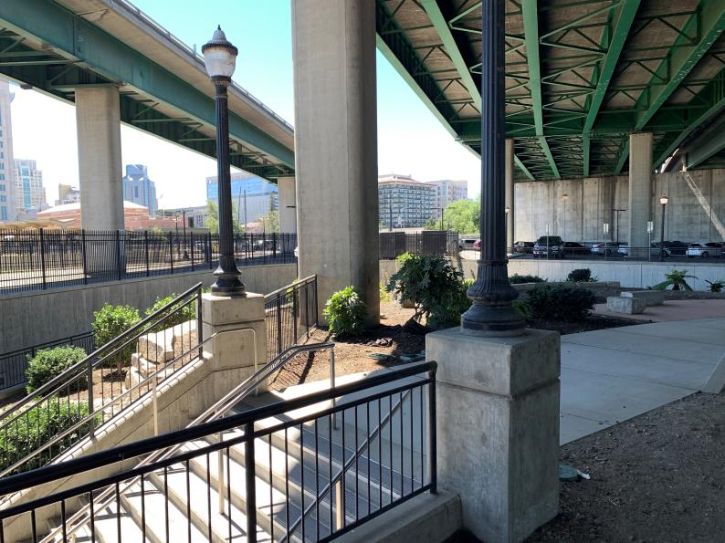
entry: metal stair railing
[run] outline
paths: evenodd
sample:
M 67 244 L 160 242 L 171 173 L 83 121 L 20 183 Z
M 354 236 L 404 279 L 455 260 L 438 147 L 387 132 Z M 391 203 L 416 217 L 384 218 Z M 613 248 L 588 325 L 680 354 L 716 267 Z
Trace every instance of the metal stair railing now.
M 160 374 L 165 379 L 169 377 L 168 368 L 179 369 L 202 354 L 203 346 L 201 319 L 201 283 L 198 283 L 123 333 L 29 394 L 11 409 L 0 415 L 0 436 L 6 444 L 12 440 L 19 442 L 25 437 L 24 449 L 9 452 L 7 448 L 0 452 L 0 477 L 16 472 L 39 467 L 51 461 L 87 436 L 93 436 L 96 429 L 151 391 L 153 385 L 158 384 Z M 148 377 L 126 390 L 122 384 L 116 387 L 115 382 L 105 383 L 109 376 L 118 379 L 121 361 L 129 357 L 135 343 L 143 336 L 163 334 L 163 341 L 167 338 L 167 325 L 173 324 L 180 328 L 182 339 L 188 334 L 190 346 L 182 354 L 169 361 L 158 359 L 158 350 L 154 349 L 155 362 L 159 369 L 151 372 L 153 379 Z M 94 397 L 94 372 L 100 372 L 101 401 Z M 196 341 L 191 341 L 192 321 L 196 328 Z M 179 319 L 193 314 L 193 320 L 178 323 Z M 141 371 L 141 359 L 137 359 L 136 371 Z M 116 369 L 108 367 L 109 363 L 116 365 Z

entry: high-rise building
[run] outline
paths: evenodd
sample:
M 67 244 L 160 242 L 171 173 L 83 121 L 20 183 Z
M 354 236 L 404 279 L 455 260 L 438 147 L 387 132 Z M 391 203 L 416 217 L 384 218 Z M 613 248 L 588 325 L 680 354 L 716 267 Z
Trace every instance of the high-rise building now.
M 59 198 L 55 203 L 56 206 L 80 202 L 80 192 L 79 188 L 71 185 L 65 184 L 59 184 L 58 187 Z
M 35 160 L 27 159 L 14 159 L 15 196 L 17 220 L 34 219 L 38 212 L 42 211 L 48 208 L 45 189 L 43 185 L 42 173 L 37 167 Z
M 17 217 L 15 209 L 15 197 L 14 164 L 12 136 L 11 107 L 11 102 L 14 96 L 10 91 L 9 82 L 0 79 L 0 222 L 14 221 Z
M 436 180 L 425 182 L 429 185 L 436 187 L 435 217 L 440 219 L 441 210 L 446 208 L 450 203 L 467 198 L 467 181 L 463 180 Z
M 266 180 L 245 172 L 233 172 L 231 176 L 231 195 L 237 214 L 233 219 L 244 225 L 254 222 L 273 211 L 277 210 L 279 206 L 279 197 L 277 185 Z M 207 178 L 207 199 L 214 202 L 218 202 L 218 180 L 215 176 Z
M 158 209 L 155 183 L 148 178 L 147 166 L 140 164 L 131 164 L 126 166 L 126 175 L 122 178 L 123 186 L 123 199 L 143 206 L 148 208 L 150 217 L 155 217 Z
M 393 174 L 379 176 L 378 183 L 379 221 L 381 225 L 391 228 L 418 228 L 424 226 L 428 220 L 435 216 L 435 206 L 437 191 L 435 186 L 415 180 L 410 176 Z

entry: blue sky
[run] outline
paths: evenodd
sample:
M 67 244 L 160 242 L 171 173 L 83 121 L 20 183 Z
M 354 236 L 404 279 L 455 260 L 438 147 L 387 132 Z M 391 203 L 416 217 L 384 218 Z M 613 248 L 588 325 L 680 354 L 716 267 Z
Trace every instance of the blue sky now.
M 185 0 L 135 0 L 134 4 L 182 41 L 199 49 L 211 36 L 217 24 L 221 24 L 227 36 L 240 50 L 234 80 L 292 124 L 294 119 L 290 0 L 208 0 L 204 2 Z M 480 176 L 479 159 L 453 140 L 381 54 L 377 52 L 379 172 L 409 174 L 421 180 L 448 178 L 469 180 L 469 194 L 477 195 Z M 73 107 L 29 91 L 16 89 L 16 98 L 13 104 L 14 147 L 16 158 L 37 158 L 43 173 L 50 204 L 56 196 L 58 182 L 75 183 L 77 179 L 77 150 L 75 140 L 75 115 Z M 161 207 L 203 204 L 205 191 L 204 177 L 215 175 L 215 162 L 162 141 L 129 127 L 122 127 L 123 162 L 148 164 L 150 177 L 156 181 Z M 34 121 L 40 112 L 53 121 L 40 134 Z

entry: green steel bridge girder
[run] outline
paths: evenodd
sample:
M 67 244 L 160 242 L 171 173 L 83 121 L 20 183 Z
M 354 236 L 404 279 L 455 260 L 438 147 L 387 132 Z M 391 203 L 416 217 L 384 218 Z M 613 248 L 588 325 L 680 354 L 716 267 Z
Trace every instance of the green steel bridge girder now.
M 89 22 L 50 0 L 1 0 L 0 5 L 0 24 L 21 36 L 28 37 L 46 44 L 55 53 L 79 67 L 97 74 L 109 82 L 126 85 L 138 91 L 140 95 L 169 105 L 187 115 L 191 121 L 213 127 L 215 123 L 214 100 L 191 85 L 125 44 Z M 294 152 L 241 117 L 230 112 L 229 121 L 230 137 L 250 148 L 276 160 L 284 167 L 294 168 Z M 55 94 L 50 82 L 28 81 L 28 83 Z M 23 72 L 16 71 L 10 76 L 23 81 Z M 3 67 L 2 71 L 7 74 L 10 67 Z
M 710 133 L 707 133 L 704 137 L 700 138 L 692 144 L 686 153 L 685 163 L 688 169 L 696 168 L 721 151 L 725 148 L 725 120 Z

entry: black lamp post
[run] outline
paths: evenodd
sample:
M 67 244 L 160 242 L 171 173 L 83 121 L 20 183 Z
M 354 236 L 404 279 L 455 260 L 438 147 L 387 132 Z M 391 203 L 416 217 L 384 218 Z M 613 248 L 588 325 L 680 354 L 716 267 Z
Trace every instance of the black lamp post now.
M 476 282 L 468 289 L 467 294 L 473 304 L 461 317 L 461 331 L 468 334 L 510 336 L 522 334 L 526 323 L 512 305 L 518 294 L 508 280 L 506 245 L 505 192 L 505 90 L 504 86 L 505 70 L 505 2 L 498 0 L 483 0 L 482 5 L 481 124 L 481 164 L 482 170 L 480 223 L 482 246 Z
M 661 220 L 661 233 L 660 240 L 661 238 L 660 257 L 660 262 L 664 260 L 664 250 L 665 252 L 664 243 L 665 214 L 666 206 L 669 200 L 668 196 L 662 195 L 659 200 L 662 207 Z
M 219 266 L 214 272 L 216 280 L 211 288 L 212 292 L 228 295 L 243 295 L 245 291 L 240 272 L 236 265 L 234 254 L 230 173 L 227 88 L 231 81 L 231 77 L 234 71 L 238 49 L 227 40 L 219 26 L 210 41 L 202 46 L 202 53 L 204 57 L 207 72 L 215 85 L 216 123 L 216 141 L 218 176 L 218 212 L 220 255 Z

